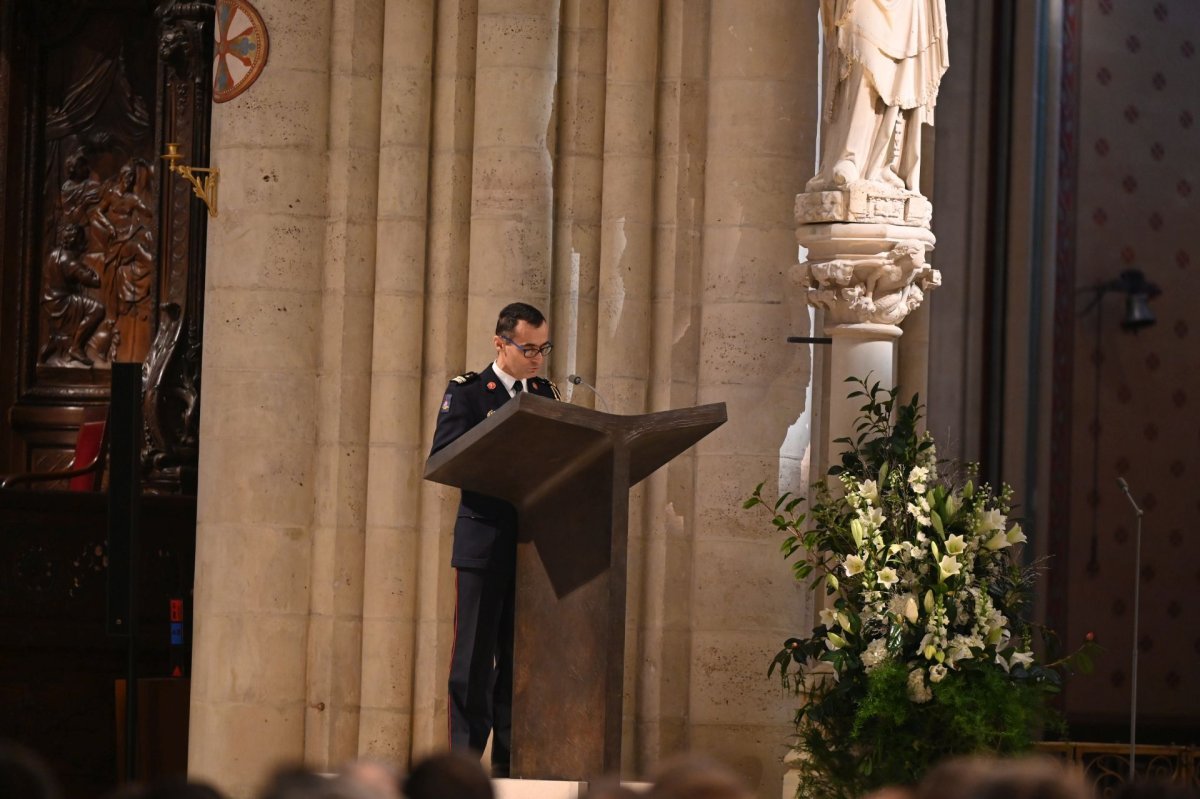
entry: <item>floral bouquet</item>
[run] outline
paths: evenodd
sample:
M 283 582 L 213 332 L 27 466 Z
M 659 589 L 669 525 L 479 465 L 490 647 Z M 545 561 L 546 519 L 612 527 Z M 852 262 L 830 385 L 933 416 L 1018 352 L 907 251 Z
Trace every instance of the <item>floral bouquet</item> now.
M 852 377 L 858 388 L 848 396 L 865 398 L 854 437 L 837 440 L 847 448 L 827 480 L 815 484 L 809 513 L 796 514 L 801 499 L 783 495 L 774 505 L 772 525 L 786 536 L 781 546 L 798 580 L 809 580 L 828 597 L 810 637 L 788 639 L 768 670 L 779 669 L 784 683 L 803 697 L 795 718 L 797 729 L 794 764 L 799 770 L 801 799 L 853 799 L 881 785 L 915 783 L 932 764 L 946 756 L 974 752 L 1008 753 L 1030 747 L 1036 726 L 1047 719 L 1046 694 L 1058 690 L 1063 662 L 1041 665 L 1033 650 L 1034 628 L 1027 620 L 1037 566 L 1023 566 L 1013 550 L 1026 540 L 1019 524 L 1009 524 L 1012 490 L 1006 486 L 998 493 L 974 482 L 975 470 L 969 466 L 956 477 L 940 474 L 932 436 L 918 433 L 920 410 L 916 396 L 907 404 L 896 404 L 896 393 Z M 762 506 L 761 483 L 744 507 Z

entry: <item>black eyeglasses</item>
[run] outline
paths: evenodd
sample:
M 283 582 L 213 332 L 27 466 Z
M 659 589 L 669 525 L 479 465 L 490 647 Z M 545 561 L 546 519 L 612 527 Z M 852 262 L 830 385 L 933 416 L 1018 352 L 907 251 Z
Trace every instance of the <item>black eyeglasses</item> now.
M 501 334 L 500 338 L 520 350 L 523 356 L 529 360 L 539 355 L 545 357 L 552 351 L 553 347 L 552 343 L 548 342 L 540 347 L 535 347 L 532 345 L 520 345 L 508 337 Z

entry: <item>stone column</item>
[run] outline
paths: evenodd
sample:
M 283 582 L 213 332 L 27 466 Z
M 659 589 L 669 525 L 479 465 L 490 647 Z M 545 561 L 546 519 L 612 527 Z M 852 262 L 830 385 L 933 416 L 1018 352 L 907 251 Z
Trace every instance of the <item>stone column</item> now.
M 466 361 L 467 296 L 470 252 L 470 219 L 477 29 L 476 0 L 438 0 L 434 6 L 431 117 L 429 152 L 428 228 L 424 232 L 416 219 L 405 221 L 403 235 L 410 253 L 407 280 L 415 282 L 424 266 L 424 332 L 419 433 L 415 478 L 419 477 L 436 422 L 436 413 L 449 378 L 465 369 L 478 369 L 481 365 Z M 454 637 L 454 572 L 449 566 L 451 535 L 458 504 L 458 491 L 420 480 L 418 528 L 419 544 L 415 566 L 417 592 L 413 690 L 412 759 L 447 746 L 447 678 Z M 425 233 L 428 242 L 423 261 L 414 258 Z M 381 475 L 381 487 L 387 484 L 386 476 Z M 406 512 L 397 504 L 393 512 Z
M 424 280 L 426 252 L 429 126 L 434 11 L 431 4 L 389 0 L 383 9 L 382 90 L 379 125 L 379 161 L 373 315 L 371 321 L 371 372 L 363 608 L 361 712 L 359 722 L 359 752 L 404 762 L 409 754 L 415 719 L 413 705 L 418 564 L 421 533 L 419 522 L 420 477 L 425 446 L 422 440 L 421 344 L 424 331 Z
M 796 255 L 790 204 L 811 163 L 812 142 L 796 135 L 805 120 L 815 121 L 815 88 L 809 76 L 816 57 L 815 7 L 790 0 L 714 0 L 711 5 L 709 83 L 700 333 L 697 401 L 727 403 L 729 422 L 696 446 L 691 595 L 690 746 L 734 762 L 764 794 L 777 792 L 782 770 L 778 754 L 791 733 L 790 698 L 747 676 L 765 673 L 764 656 L 794 631 L 792 618 L 782 608 L 804 609 L 810 597 L 780 560 L 778 545 L 760 519 L 740 506 L 758 481 L 777 482 L 782 468 L 780 450 L 804 406 L 808 362 L 800 348 L 786 345 L 786 336 L 807 324 L 805 309 L 788 302 L 788 267 Z
M 597 311 L 600 275 L 602 187 L 605 169 L 606 74 L 608 9 L 603 4 L 580 0 L 564 0 L 558 93 L 557 146 L 554 175 L 554 257 L 550 316 L 555 347 L 553 379 L 560 380 L 572 372 L 581 375 L 594 384 L 597 378 Z M 559 383 L 566 399 L 592 408 L 597 404 L 589 389 Z
M 645 411 L 649 362 L 644 356 L 649 347 L 653 267 L 652 248 L 654 169 L 655 89 L 658 61 L 659 3 L 654 0 L 611 0 L 609 7 L 607 78 L 606 82 L 599 308 L 597 339 L 597 381 L 613 412 L 636 413 Z
M 796 197 L 797 241 L 808 250 L 808 259 L 799 266 L 798 277 L 810 304 L 824 310 L 825 333 L 833 339 L 830 356 L 826 454 L 831 463 L 837 461 L 842 446 L 832 442 L 851 433 L 862 402 L 845 396 L 853 390 L 846 378 L 868 378 L 886 388 L 894 388 L 897 378 L 897 342 L 902 332 L 898 324 L 922 302 L 925 292 L 940 284 L 940 274 L 926 263 L 925 255 L 934 245 L 934 236 L 928 229 L 928 202 L 919 196 L 902 197 L 900 192 L 870 185 L 849 190 L 817 192 Z M 916 215 L 906 214 L 909 207 L 922 210 Z
M 270 64 L 250 91 L 213 109 L 211 163 L 222 170 L 220 215 L 209 223 L 203 366 L 204 404 L 199 467 L 194 641 L 188 767 L 193 776 L 212 781 L 233 797 L 252 797 L 272 766 L 304 757 L 307 644 L 311 605 L 320 340 L 326 206 L 332 0 L 258 0 L 259 11 L 272 23 Z
M 479 0 L 476 63 L 474 153 L 471 202 L 470 259 L 467 330 L 468 369 L 478 370 L 496 355 L 490 344 L 498 309 L 508 302 L 520 299 L 545 309 L 550 296 L 553 185 L 552 134 L 558 73 L 559 3 L 555 0 Z
M 330 114 L 328 149 L 328 191 L 318 378 L 318 421 L 314 494 L 312 593 L 309 625 L 305 747 L 305 764 L 320 770 L 333 770 L 357 756 L 359 739 L 365 527 L 371 390 L 371 363 L 376 245 L 375 228 L 379 169 L 380 59 L 383 47 L 383 8 L 372 0 L 341 0 L 333 6 L 331 45 Z

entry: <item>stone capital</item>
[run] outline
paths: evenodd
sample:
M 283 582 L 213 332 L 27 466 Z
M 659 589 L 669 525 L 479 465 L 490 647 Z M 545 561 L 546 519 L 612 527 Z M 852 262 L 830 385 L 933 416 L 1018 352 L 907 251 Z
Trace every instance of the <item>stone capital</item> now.
M 797 231 L 797 241 L 808 249 L 808 259 L 799 265 L 793 274 L 807 293 L 808 304 L 825 310 L 826 326 L 867 324 L 897 326 L 923 301 L 926 292 L 940 285 L 942 276 L 925 261 L 926 251 L 933 249 L 934 237 L 927 229 L 887 225 L 851 224 L 803 225 Z

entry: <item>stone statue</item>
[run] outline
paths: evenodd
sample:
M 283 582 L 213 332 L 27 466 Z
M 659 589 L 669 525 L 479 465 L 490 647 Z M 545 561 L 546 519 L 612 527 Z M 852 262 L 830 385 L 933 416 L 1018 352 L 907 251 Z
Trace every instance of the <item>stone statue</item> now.
M 919 194 L 921 124 L 931 124 L 940 80 L 948 66 L 945 0 L 821 0 L 820 6 L 825 37 L 823 132 L 821 163 L 817 175 L 806 185 L 806 192 L 826 191 L 865 181 Z
M 91 367 L 93 361 L 86 353 L 88 342 L 105 315 L 104 305 L 87 293 L 87 287 L 98 288 L 102 282 L 96 272 L 79 261 L 84 248 L 84 229 L 73 223 L 64 223 L 59 227 L 58 245 L 49 255 L 42 301 L 50 318 L 52 330 L 48 342 L 39 359 L 45 361 L 57 353 L 66 362 L 74 361 Z

